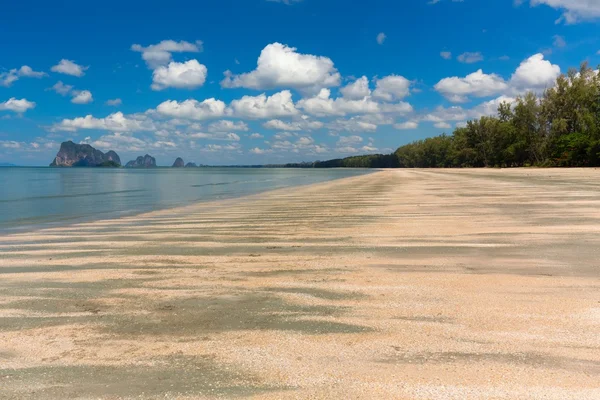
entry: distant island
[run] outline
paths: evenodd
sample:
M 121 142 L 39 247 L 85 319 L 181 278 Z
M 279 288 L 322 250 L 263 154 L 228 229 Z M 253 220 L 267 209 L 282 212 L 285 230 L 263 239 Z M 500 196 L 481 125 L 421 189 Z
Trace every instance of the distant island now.
M 175 160 L 175 161 L 172 166 L 174 168 L 181 168 L 185 167 L 185 164 L 183 159 L 179 157 Z
M 105 153 L 92 147 L 90 144 L 77 144 L 71 141 L 62 142 L 60 149 L 55 158 L 50 165 L 50 167 L 121 167 L 121 162 L 117 153 L 111 150 Z
M 137 158 L 138 159 L 129 161 L 125 166 L 125 168 L 153 168 L 157 167 L 155 158 L 147 154 L 146 155 L 137 157 Z
M 4 163 L 0 163 L 0 167 L 16 167 L 17 165 L 10 163 L 6 163 L 2 162 Z

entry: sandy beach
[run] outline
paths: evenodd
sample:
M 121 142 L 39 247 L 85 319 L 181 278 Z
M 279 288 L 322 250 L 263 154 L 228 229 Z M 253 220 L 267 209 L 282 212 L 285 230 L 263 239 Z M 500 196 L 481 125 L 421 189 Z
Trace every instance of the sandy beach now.
M 106 220 L 0 236 L 0 399 L 142 399 L 251 398 L 278 399 L 600 399 L 600 169 L 389 170 L 318 184 L 112 220 Z

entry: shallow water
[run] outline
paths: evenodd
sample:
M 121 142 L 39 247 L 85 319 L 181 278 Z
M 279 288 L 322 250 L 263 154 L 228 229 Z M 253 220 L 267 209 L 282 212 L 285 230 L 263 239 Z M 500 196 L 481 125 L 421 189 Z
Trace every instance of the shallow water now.
M 11 231 L 36 228 L 41 226 L 66 224 L 86 220 L 108 218 L 186 205 L 194 202 L 239 197 L 279 188 L 309 184 L 368 173 L 368 170 L 348 169 L 271 169 L 249 168 L 205 168 L 183 169 L 162 168 L 141 170 L 123 169 L 53 168 L 0 168 L 0 231 Z

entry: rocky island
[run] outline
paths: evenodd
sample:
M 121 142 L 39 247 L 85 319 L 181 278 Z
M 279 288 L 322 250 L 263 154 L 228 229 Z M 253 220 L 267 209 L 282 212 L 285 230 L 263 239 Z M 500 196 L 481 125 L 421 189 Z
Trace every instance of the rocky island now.
M 58 153 L 53 161 L 50 165 L 50 167 L 121 167 L 121 162 L 117 153 L 111 150 L 106 153 L 96 149 L 88 144 L 77 144 L 71 141 L 67 141 L 62 143 Z
M 129 161 L 125 166 L 127 168 L 152 168 L 156 167 L 156 162 L 155 158 L 147 154 L 146 155 L 137 157 L 137 158 L 138 159 Z
M 172 166 L 174 168 L 183 168 L 185 165 L 184 160 L 182 158 L 178 157 L 175 161 Z
M 185 166 L 185 168 L 196 168 L 198 167 L 197 164 L 196 164 L 192 162 L 188 162 Z

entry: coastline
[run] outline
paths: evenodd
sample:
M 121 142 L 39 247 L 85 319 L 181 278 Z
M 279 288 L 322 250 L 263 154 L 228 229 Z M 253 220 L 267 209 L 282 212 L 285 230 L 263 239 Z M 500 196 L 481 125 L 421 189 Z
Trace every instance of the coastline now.
M 252 189 L 247 192 L 237 191 L 218 196 L 207 194 L 205 199 L 186 200 L 181 204 L 154 204 L 152 209 L 135 210 L 131 209 L 125 210 L 105 210 L 100 212 L 96 210 L 91 214 L 63 215 L 59 221 L 53 220 L 54 216 L 50 216 L 47 222 L 43 217 L 29 218 L 22 220 L 4 221 L 0 222 L 0 235 L 35 231 L 40 229 L 53 228 L 82 223 L 89 223 L 94 221 L 123 218 L 141 215 L 155 211 L 166 210 L 173 210 L 178 208 L 192 206 L 197 203 L 216 202 L 253 196 L 275 190 L 307 186 L 316 182 L 300 183 L 296 182 L 288 185 L 280 185 L 272 187 L 264 187 Z M 154 171 L 167 171 L 192 175 L 199 170 L 205 169 L 220 170 L 232 170 L 236 167 L 198 167 L 194 169 L 174 169 L 170 167 L 157 167 L 150 169 L 126 169 L 126 172 L 137 174 L 148 173 Z M 84 171 L 112 171 L 106 169 L 84 168 L 58 168 L 69 172 Z M 338 170 L 349 171 L 360 170 L 360 175 L 373 173 L 376 169 L 345 169 L 337 169 Z M 332 176 L 315 183 L 332 181 L 337 179 L 341 179 L 357 175 Z M 87 197 L 96 195 L 97 193 L 80 194 L 74 195 L 68 195 L 64 197 Z M 214 184 L 208 184 L 205 186 L 215 186 L 235 184 L 240 183 L 236 181 Z M 52 167 L 14 167 L 20 169 L 52 169 Z M 284 170 L 289 172 L 289 169 L 265 168 L 258 168 L 262 171 Z M 0 202 L 13 202 L 20 199 L 11 199 Z M 26 223 L 27 219 L 36 219 L 36 222 Z M 239 168 L 246 172 L 254 168 Z M 320 172 L 326 172 L 326 170 L 316 170 Z M 101 193 L 111 195 L 111 192 Z M 62 197 L 64 196 L 57 195 L 52 197 Z M 117 194 L 124 191 L 113 192 Z M 294 172 L 303 171 L 301 170 L 294 170 Z
M 387 170 L 314 184 L 273 190 L 239 198 L 202 203 L 119 218 L 0 236 L 0 300 L 0 397 L 32 398 L 99 397 L 133 398 L 137 396 L 190 398 L 351 398 L 446 399 L 479 398 L 568 399 L 599 398 L 600 354 L 600 276 L 596 255 L 600 245 L 600 173 L 592 169 L 513 170 Z

